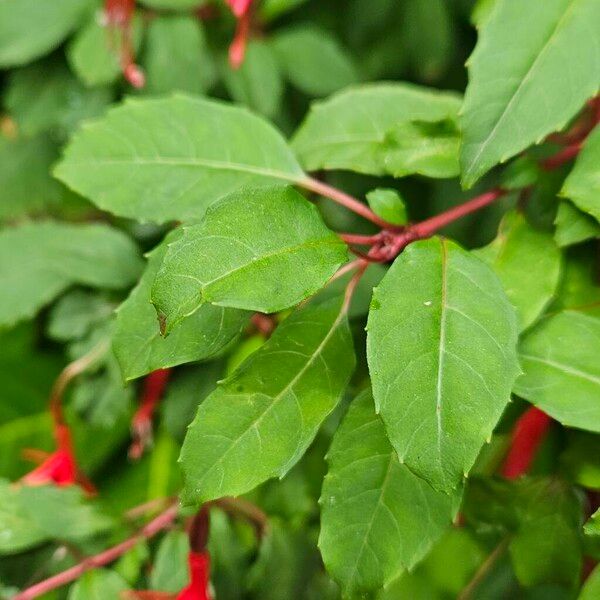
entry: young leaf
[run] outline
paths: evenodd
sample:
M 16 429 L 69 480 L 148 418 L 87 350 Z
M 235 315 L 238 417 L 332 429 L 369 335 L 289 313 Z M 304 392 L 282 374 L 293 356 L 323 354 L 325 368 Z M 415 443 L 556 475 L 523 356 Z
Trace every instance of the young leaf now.
M 123 598 L 122 593 L 130 588 L 119 574 L 114 571 L 105 569 L 94 569 L 83 574 L 73 586 L 69 592 L 68 600 L 105 600 L 108 598 Z
M 388 584 L 404 570 L 413 568 L 450 524 L 458 508 L 462 490 L 455 491 L 450 495 L 437 491 L 399 462 L 397 454 L 387 439 L 382 421 L 375 413 L 371 394 L 367 390 L 353 401 L 343 422 L 336 433 L 328 455 L 329 471 L 324 480 L 321 498 L 322 514 L 319 544 L 326 567 L 340 583 L 348 597 L 380 589 Z
M 437 489 L 448 492 L 456 488 L 473 464 L 482 446 L 490 436 L 510 397 L 510 392 L 518 371 L 516 350 L 517 336 L 516 315 L 497 278 L 488 266 L 452 242 L 437 238 L 411 244 L 394 263 L 374 293 L 368 321 L 367 352 L 377 410 L 381 414 L 391 442 L 403 463 L 412 471 L 428 481 Z
M 506 214 L 500 225 L 497 238 L 487 246 L 473 253 L 492 267 L 500 279 L 510 301 L 517 310 L 521 331 L 534 323 L 554 296 L 561 273 L 561 254 L 551 235 L 534 229 L 527 221 L 523 215 L 515 211 Z
M 184 228 L 182 237 L 169 247 L 152 289 L 152 298 L 167 332 L 206 303 L 258 311 L 267 313 L 276 312 L 297 304 L 321 288 L 347 258 L 347 249 L 340 239 L 323 224 L 317 208 L 292 188 L 270 188 L 272 189 L 239 192 L 214 205 L 208 210 L 202 223 Z
M 147 84 L 145 88 L 146 92 L 162 94 L 179 91 L 202 95 L 215 83 L 216 69 L 209 51 L 204 30 L 200 21 L 192 16 L 177 16 L 160 16 L 153 19 L 148 26 L 143 63 L 146 71 Z
M 244 109 L 217 102 L 178 95 L 163 99 L 131 100 L 107 113 L 106 117 L 85 126 L 73 138 L 55 172 L 57 177 L 83 195 L 92 199 L 100 208 L 122 216 L 158 222 L 202 216 L 211 203 L 243 188 L 271 186 L 301 180 L 304 175 L 294 156 L 279 133 L 269 124 Z
M 75 225 L 51 222 L 38 222 L 4 230 L 0 234 L 0 278 L 6 285 L 0 299 L 0 324 L 11 324 L 34 315 L 36 311 L 48 303 L 69 286 L 75 284 L 111 289 L 118 289 L 130 285 L 137 277 L 142 265 L 137 248 L 131 240 L 121 232 L 104 225 Z
M 368 174 L 378 175 L 389 174 L 391 170 L 385 165 L 386 149 L 390 142 L 389 136 L 400 128 L 408 129 L 411 123 L 437 123 L 441 121 L 456 119 L 460 105 L 460 97 L 454 93 L 434 91 L 409 84 L 398 83 L 394 84 L 369 84 L 343 91 L 324 101 L 313 104 L 309 114 L 295 135 L 293 146 L 306 169 L 310 171 L 321 169 L 346 169 Z M 412 155 L 407 148 L 403 157 L 404 175 L 414 171 L 407 166 L 412 159 L 416 161 L 419 150 L 418 146 Z M 397 143 L 401 144 L 401 137 L 397 137 Z
M 600 432 L 600 404 L 598 400 L 600 392 L 600 318 L 587 314 L 584 306 L 582 310 L 565 310 L 548 316 L 526 335 L 520 345 L 519 352 L 521 365 L 524 372 L 517 380 L 514 389 L 515 393 L 533 403 L 564 425 Z
M 236 69 L 232 69 L 228 63 L 223 63 L 223 78 L 230 95 L 234 100 L 267 117 L 274 117 L 279 113 L 284 89 L 284 85 L 277 60 L 271 46 L 262 41 L 258 40 L 249 42 L 242 65 Z
M 596 566 L 586 580 L 585 583 L 577 600 L 594 600 L 600 597 L 600 566 Z
M 44 55 L 60 45 L 63 40 L 92 8 L 95 3 L 91 0 L 55 0 L 45 4 L 41 13 L 39 0 L 1 0 L 0 5 L 0 68 L 21 65 Z
M 600 78 L 600 50 L 595 33 L 600 27 L 600 4 L 595 0 L 533 0 L 524 5 L 512 0 L 499 0 L 481 27 L 479 41 L 469 61 L 469 79 L 462 116 L 463 142 L 461 154 L 462 180 L 465 187 L 470 187 L 492 167 L 536 143 L 552 132 L 563 128 L 568 122 L 597 91 Z
M 188 535 L 182 531 L 171 531 L 165 535 L 158 548 L 151 573 L 150 580 L 150 584 L 152 589 L 160 590 L 166 592 L 176 593 L 183 589 L 187 584 L 189 580 L 187 557 L 189 550 L 189 544 Z
M 593 218 L 581 211 L 568 201 L 562 201 L 559 206 L 555 220 L 556 229 L 554 236 L 555 240 L 559 247 L 564 247 L 579 243 L 594 238 L 600 237 L 600 224 Z
M 373 211 L 377 215 L 388 222 L 397 225 L 405 225 L 408 221 L 408 217 L 405 202 L 397 191 L 390 189 L 378 188 L 368 193 L 366 197 L 370 207 Z
M 147 267 L 138 284 L 117 311 L 116 327 L 113 338 L 113 348 L 125 380 L 136 378 L 157 369 L 169 367 L 188 362 L 208 359 L 218 354 L 240 334 L 248 319 L 248 315 L 244 311 L 204 304 L 191 316 L 181 322 L 166 339 L 160 335 L 159 324 L 155 310 L 151 303 L 151 288 L 169 245 L 181 237 L 181 230 L 176 230 L 167 236 L 164 242 L 150 253 Z
M 357 82 L 358 76 L 351 58 L 346 52 L 328 32 L 311 27 L 299 26 L 282 31 L 273 36 L 272 43 L 283 70 L 293 85 L 305 93 L 312 96 L 326 96 L 340 89 Z
M 581 153 L 578 158 L 572 171 L 566 180 L 560 194 L 573 201 L 575 205 L 585 212 L 593 216 L 596 220 L 600 222 L 600 126 L 597 126 L 586 142 Z
M 202 403 L 185 439 L 180 459 L 185 477 L 184 503 L 197 503 L 228 495 L 238 495 L 275 476 L 282 477 L 298 461 L 314 438 L 320 425 L 337 404 L 354 369 L 355 361 L 347 316 L 339 298 L 320 304 L 310 304 L 297 310 L 280 325 L 267 343 L 254 353 Z

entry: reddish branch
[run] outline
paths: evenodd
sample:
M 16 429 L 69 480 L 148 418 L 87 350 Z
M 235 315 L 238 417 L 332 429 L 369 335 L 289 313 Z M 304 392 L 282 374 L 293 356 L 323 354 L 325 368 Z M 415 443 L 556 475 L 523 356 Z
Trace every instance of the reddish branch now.
M 229 61 L 232 68 L 238 69 L 243 63 L 251 29 L 251 10 L 252 0 L 226 0 L 237 20 L 237 25 L 235 35 L 229 49 Z
M 546 413 L 535 407 L 530 407 L 518 420 L 513 431 L 511 445 L 501 470 L 502 475 L 509 479 L 515 479 L 527 473 L 530 468 L 541 445 L 553 421 Z
M 178 512 L 178 505 L 172 505 L 141 529 L 138 533 L 117 545 L 94 556 L 85 559 L 76 565 L 58 574 L 32 586 L 14 596 L 13 600 L 32 600 L 53 590 L 73 582 L 86 572 L 92 569 L 104 566 L 114 561 L 131 549 L 136 546 L 139 541 L 152 538 L 156 534 L 170 526 L 176 519 Z
M 159 369 L 149 374 L 144 380 L 143 389 L 138 410 L 133 417 L 131 427 L 132 428 L 133 440 L 129 450 L 129 456 L 134 459 L 138 459 L 142 456 L 144 451 L 152 442 L 152 420 L 156 409 L 163 395 L 169 380 L 171 373 L 171 369 Z

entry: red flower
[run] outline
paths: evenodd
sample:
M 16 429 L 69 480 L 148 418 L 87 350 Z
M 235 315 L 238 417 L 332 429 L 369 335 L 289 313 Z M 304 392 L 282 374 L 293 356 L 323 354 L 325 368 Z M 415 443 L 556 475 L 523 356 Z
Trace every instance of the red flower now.
M 235 16 L 239 18 L 248 12 L 250 6 L 253 0 L 226 0 L 231 9 Z
M 229 49 L 229 61 L 232 68 L 236 69 L 240 67 L 244 60 L 250 30 L 251 20 L 251 14 L 250 7 L 253 0 L 226 0 L 235 16 L 237 17 L 238 23 L 235 35 Z
M 57 450 L 49 455 L 40 465 L 24 476 L 20 481 L 26 485 L 42 485 L 53 484 L 59 486 L 65 486 L 79 484 L 86 491 L 92 494 L 96 492 L 95 488 L 91 482 L 85 478 L 78 468 L 72 447 L 70 430 L 65 424 L 59 423 L 55 425 L 55 434 L 57 446 Z
M 177 595 L 177 600 L 213 600 L 209 588 L 210 558 L 208 552 L 190 552 L 188 555 L 188 561 L 190 573 L 190 584 Z

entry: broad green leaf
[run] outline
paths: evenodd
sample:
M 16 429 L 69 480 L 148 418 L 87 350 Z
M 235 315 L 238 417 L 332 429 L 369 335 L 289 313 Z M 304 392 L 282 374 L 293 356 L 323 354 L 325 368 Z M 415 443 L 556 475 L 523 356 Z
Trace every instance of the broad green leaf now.
M 165 338 L 161 336 L 156 311 L 150 302 L 151 287 L 167 251 L 168 245 L 181 238 L 181 231 L 177 230 L 166 238 L 164 242 L 149 254 L 148 265 L 138 284 L 117 311 L 116 327 L 113 339 L 113 348 L 125 380 L 133 379 L 157 369 L 171 367 L 183 363 L 211 358 L 224 350 L 241 332 L 248 320 L 248 315 L 244 311 L 205 304 L 174 328 L 171 334 Z
M 141 261 L 136 246 L 126 235 L 105 225 L 94 224 L 86 225 L 73 225 L 47 221 L 28 224 L 3 230 L 0 234 L 0 277 L 4 287 L 0 299 L 0 324 L 9 325 L 23 319 L 31 317 L 41 308 L 70 286 L 76 284 L 111 289 L 118 289 L 128 286 L 136 279 L 141 267 Z
M 594 219 L 578 209 L 570 201 L 564 201 L 560 203 L 555 221 L 556 228 L 554 236 L 557 243 L 560 247 L 563 247 L 579 243 L 593 238 L 600 237 L 600 225 Z
M 269 124 L 243 109 L 218 102 L 182 96 L 174 96 L 166 99 L 132 100 L 108 112 L 105 118 L 86 125 L 73 138 L 56 170 L 56 176 L 80 193 L 90 198 L 101 208 L 119 215 L 158 222 L 202 216 L 211 203 L 243 188 L 270 186 L 274 184 L 299 181 L 305 177 L 295 158 L 278 132 Z
M 99 116 L 111 102 L 112 94 L 108 88 L 86 89 L 69 71 L 64 63 L 52 59 L 48 59 L 12 71 L 6 92 L 5 104 L 11 116 L 15 120 L 19 134 L 27 136 L 34 136 L 45 131 L 50 130 L 61 139 L 66 139 L 80 120 Z
M 176 593 L 180 591 L 187 585 L 189 580 L 187 555 L 189 551 L 189 543 L 188 536 L 185 532 L 179 531 L 173 531 L 166 534 L 162 540 L 157 550 L 150 578 L 150 585 L 152 589 L 159 590 L 165 592 Z
M 595 33 L 600 27 L 600 4 L 595 0 L 531 0 L 524 5 L 513 0 L 498 0 L 497 4 L 481 27 L 477 46 L 469 61 L 469 80 L 462 115 L 463 142 L 461 154 L 462 180 L 465 187 L 470 187 L 491 168 L 539 141 L 552 132 L 562 129 L 583 106 L 586 100 L 597 93 L 600 79 L 600 50 Z
M 282 68 L 290 82 L 301 91 L 312 96 L 326 96 L 340 89 L 357 82 L 358 76 L 350 56 L 337 42 L 335 38 L 328 32 L 317 28 L 304 26 L 297 26 L 280 32 L 273 36 L 272 43 Z
M 517 319 L 497 277 L 487 265 L 453 243 L 439 238 L 413 243 L 398 257 L 374 293 L 368 321 L 367 352 L 377 412 L 381 414 L 390 440 L 404 465 L 442 491 L 451 492 L 470 470 L 482 446 L 489 438 L 509 399 L 512 386 L 519 371 L 516 352 L 517 334 Z
M 372 211 L 386 221 L 398 225 L 405 225 L 408 221 L 407 209 L 404 201 L 397 191 L 392 189 L 377 188 L 366 195 L 366 198 Z
M 13 485 L 4 480 L 0 480 L 0 553 L 8 554 L 18 552 L 44 541 L 52 539 L 79 542 L 103 532 L 113 525 L 112 520 L 100 513 L 96 507 L 84 500 L 84 493 L 77 487 L 37 486 L 33 487 Z
M 478 28 L 482 27 L 491 14 L 493 9 L 499 2 L 499 0 L 476 0 L 471 15 L 471 23 Z
M 392 169 L 400 170 L 399 164 L 405 165 L 403 175 L 412 172 L 408 166 L 411 160 L 418 162 L 418 158 L 424 138 L 422 131 L 425 123 L 434 124 L 443 121 L 456 119 L 460 105 L 460 97 L 453 93 L 435 91 L 404 83 L 390 84 L 367 84 L 341 92 L 324 101 L 314 103 L 308 116 L 295 135 L 293 146 L 306 169 L 310 171 L 321 169 L 346 169 L 368 174 L 381 175 L 393 173 L 386 164 L 386 154 L 396 146 L 399 152 Z M 413 155 L 402 147 L 402 134 L 403 130 L 419 141 Z
M 58 46 L 67 35 L 73 30 L 94 4 L 91 0 L 49 0 L 45 2 L 42 11 L 39 0 L 0 0 L 0 69 L 24 64 L 46 54 Z
M 0 190 L 0 219 L 8 219 L 38 212 L 56 205 L 60 199 L 63 192 L 59 183 L 52 179 L 48 171 L 58 155 L 58 150 L 55 142 L 48 136 L 43 134 L 32 138 L 26 138 L 8 139 L 0 134 L 0 179 L 2 183 Z
M 505 533 L 512 564 L 518 580 L 525 586 L 531 586 L 551 583 L 572 586 L 579 577 L 582 559 L 582 551 L 580 535 L 581 521 L 581 505 L 576 490 L 558 479 L 524 478 L 513 481 L 474 478 L 469 484 L 462 510 L 468 522 L 482 529 L 492 528 Z
M 598 400 L 600 392 L 600 318 L 587 314 L 584 306 L 582 310 L 566 310 L 550 315 L 544 319 L 522 339 L 519 350 L 521 367 L 524 373 L 518 378 L 514 388 L 515 393 L 533 403 L 562 424 L 587 430 L 600 432 L 600 404 Z
M 325 478 L 320 502 L 322 509 L 319 545 L 328 570 L 341 584 L 347 597 L 377 590 L 389 583 L 405 569 L 411 569 L 422 558 L 450 524 L 458 509 L 462 489 L 450 495 L 437 491 L 399 462 L 398 457 L 387 438 L 382 420 L 375 414 L 371 392 L 365 392 L 353 401 L 343 422 L 334 437 L 328 456 L 329 470 Z
M 121 33 L 103 24 L 99 15 L 94 14 L 86 26 L 79 31 L 68 46 L 67 53 L 67 58 L 72 69 L 79 79 L 87 86 L 93 86 L 111 84 L 121 76 Z M 132 19 L 130 33 L 133 53 L 137 53 L 141 45 L 143 32 L 143 25 L 141 16 L 137 15 Z
M 258 40 L 249 42 L 242 65 L 236 69 L 232 69 L 230 65 L 224 61 L 222 69 L 223 80 L 232 99 L 258 113 L 268 117 L 274 117 L 280 112 L 284 84 L 276 57 L 270 45 L 262 41 Z
M 297 304 L 320 289 L 347 259 L 347 249 L 340 239 L 323 224 L 317 208 L 292 188 L 272 188 L 267 190 L 243 191 L 215 204 L 208 210 L 202 223 L 184 228 L 182 238 L 169 245 L 152 290 L 152 298 L 161 320 L 161 324 L 168 332 L 185 317 L 191 315 L 206 303 L 271 313 L 282 310 Z
M 600 318 L 600 285 L 597 274 L 597 264 L 593 255 L 586 251 L 585 247 L 573 249 L 567 253 L 564 265 L 563 274 L 557 296 L 550 309 L 551 312 L 558 312 L 562 310 L 570 309 L 578 311 L 583 310 L 588 314 Z
M 589 576 L 587 578 L 579 596 L 578 596 L 577 600 L 595 600 L 600 597 L 600 566 L 596 566 Z
M 571 200 L 578 208 L 594 217 L 600 222 L 600 127 L 596 127 L 594 131 L 585 143 L 572 171 L 565 182 L 560 194 Z
M 117 599 L 122 597 L 121 593 L 129 589 L 128 585 L 119 574 L 114 571 L 106 569 L 94 569 L 83 574 L 76 582 L 69 591 L 68 600 L 106 600 L 109 598 Z
M 320 304 L 310 304 L 298 309 L 279 326 L 268 342 L 253 354 L 202 403 L 184 441 L 180 460 L 185 477 L 183 498 L 186 503 L 195 503 L 229 495 L 238 495 L 273 477 L 282 477 L 300 459 L 315 436 L 320 425 L 337 404 L 354 369 L 355 360 L 347 317 L 339 298 Z
M 214 84 L 216 76 L 215 66 L 207 45 L 204 29 L 198 19 L 191 16 L 158 16 L 149 23 L 146 37 L 143 64 L 146 71 L 146 92 L 161 94 L 180 91 L 202 95 Z
M 386 172 L 396 177 L 401 177 L 412 174 L 421 174 L 428 177 L 441 178 L 451 178 L 457 176 L 460 171 L 458 158 L 460 139 L 457 125 L 449 118 L 448 120 L 432 123 L 424 121 L 418 121 L 401 123 L 389 131 L 386 136 L 380 152 L 380 160 Z
M 561 273 L 561 254 L 551 235 L 534 229 L 520 213 L 514 211 L 506 214 L 500 225 L 497 238 L 487 246 L 473 253 L 493 268 L 503 284 L 506 294 L 517 311 L 521 331 L 534 323 L 552 299 L 556 291 Z

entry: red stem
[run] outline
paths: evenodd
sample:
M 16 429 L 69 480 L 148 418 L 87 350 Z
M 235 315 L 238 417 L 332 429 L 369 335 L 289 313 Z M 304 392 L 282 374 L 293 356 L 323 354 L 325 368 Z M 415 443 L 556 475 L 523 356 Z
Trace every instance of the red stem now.
M 568 146 L 556 154 L 548 158 L 541 161 L 540 164 L 543 169 L 549 171 L 556 169 L 565 164 L 573 160 L 579 153 L 583 145 L 583 142 L 578 142 L 569 146 Z
M 390 229 L 396 229 L 398 228 L 379 217 L 374 213 L 364 204 L 358 200 L 336 188 L 312 178 L 307 178 L 296 182 L 301 186 L 310 191 L 321 195 L 334 201 L 370 221 L 383 228 Z
M 501 470 L 502 475 L 508 479 L 515 479 L 528 472 L 553 420 L 546 413 L 535 407 L 530 407 L 518 420 L 513 431 L 511 446 Z
M 349 244 L 366 245 L 372 245 L 380 240 L 380 235 L 363 235 L 342 233 L 338 235 L 343 241 Z
M 68 569 L 30 587 L 13 597 L 13 600 L 31 600 L 74 581 L 86 572 L 92 569 L 104 566 L 112 562 L 134 547 L 141 540 L 150 538 L 171 525 L 178 515 L 178 505 L 173 505 L 143 527 L 138 533 L 117 545 L 94 556 L 87 558 L 78 564 Z

